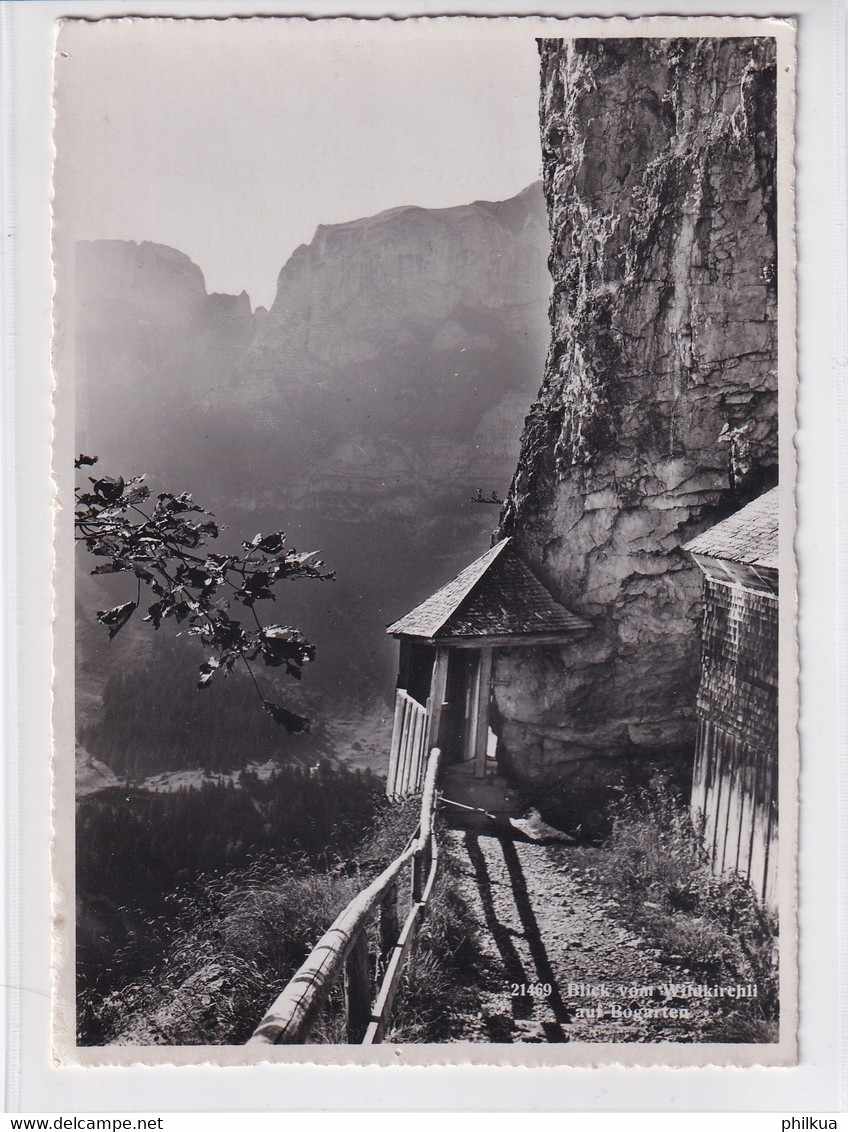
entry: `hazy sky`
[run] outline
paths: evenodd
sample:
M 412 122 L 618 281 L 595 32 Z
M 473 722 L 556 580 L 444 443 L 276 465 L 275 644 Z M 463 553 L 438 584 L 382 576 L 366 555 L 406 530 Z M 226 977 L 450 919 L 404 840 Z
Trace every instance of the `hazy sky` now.
M 538 57 L 532 31 L 488 21 L 405 21 L 173 20 L 127 19 L 90 23 L 70 20 L 59 33 L 56 77 L 56 224 L 61 239 L 119 238 L 163 242 L 188 254 L 203 270 L 209 291 L 249 292 L 255 305 L 273 301 L 277 273 L 296 246 L 310 241 L 317 225 L 346 221 L 404 204 L 440 207 L 514 195 L 541 174 L 537 110 L 539 82 Z

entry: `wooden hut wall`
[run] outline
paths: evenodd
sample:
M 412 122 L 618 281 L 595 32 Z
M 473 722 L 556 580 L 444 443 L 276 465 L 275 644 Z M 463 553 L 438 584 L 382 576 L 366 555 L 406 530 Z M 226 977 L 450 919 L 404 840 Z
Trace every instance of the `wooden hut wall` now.
M 774 903 L 777 865 L 776 843 L 778 822 L 777 598 L 706 578 L 701 682 L 697 705 L 700 719 L 693 780 L 692 811 L 703 815 L 706 847 L 717 872 L 735 869 L 747 878 L 767 903 Z

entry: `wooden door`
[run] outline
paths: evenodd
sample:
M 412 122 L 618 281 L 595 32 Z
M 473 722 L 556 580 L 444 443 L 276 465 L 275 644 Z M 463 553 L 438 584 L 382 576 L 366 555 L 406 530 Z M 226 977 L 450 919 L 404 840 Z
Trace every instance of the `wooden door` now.
M 476 672 L 477 650 L 453 647 L 448 653 L 447 675 L 441 736 L 444 765 L 462 762 L 468 757 L 468 744 L 469 724 Z

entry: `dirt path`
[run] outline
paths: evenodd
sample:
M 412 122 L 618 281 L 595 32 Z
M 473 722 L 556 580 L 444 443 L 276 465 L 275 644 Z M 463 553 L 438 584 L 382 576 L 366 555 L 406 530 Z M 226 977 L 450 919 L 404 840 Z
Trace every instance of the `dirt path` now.
M 575 851 L 568 846 L 524 842 L 483 832 L 445 829 L 443 843 L 462 899 L 467 905 L 477 959 L 468 979 L 475 984 L 480 1016 L 464 1019 L 455 1041 L 502 1042 L 698 1041 L 720 1007 L 715 1001 L 667 994 L 666 985 L 699 982 L 683 964 L 668 960 L 616 918 L 616 904 L 598 890 L 575 860 Z

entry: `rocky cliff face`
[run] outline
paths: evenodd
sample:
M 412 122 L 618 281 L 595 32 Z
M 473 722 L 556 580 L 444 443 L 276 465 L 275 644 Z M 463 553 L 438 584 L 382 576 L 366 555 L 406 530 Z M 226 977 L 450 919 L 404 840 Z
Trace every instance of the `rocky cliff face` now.
M 276 299 L 269 313 L 266 333 L 285 341 L 286 349 L 320 364 L 333 364 L 341 351 L 347 365 L 383 356 L 388 341 L 398 350 L 428 339 L 438 349 L 451 348 L 464 312 L 476 314 L 477 320 L 492 316 L 514 333 L 526 334 L 526 308 L 537 303 L 540 289 L 549 287 L 535 250 L 545 219 L 539 183 L 506 202 L 477 202 L 471 205 L 435 210 L 413 207 L 394 208 L 370 218 L 318 228 L 311 243 L 296 250 L 279 275 Z
M 499 531 L 513 536 L 529 564 L 563 603 L 594 622 L 588 639 L 562 649 L 514 651 L 503 656 L 494 677 L 505 746 L 516 773 L 530 780 L 560 778 L 574 789 L 616 781 L 635 760 L 688 752 L 693 739 L 699 652 L 700 578 L 680 546 L 777 480 L 774 51 L 769 39 L 631 40 L 542 41 L 541 123 L 545 187 L 551 232 L 552 338 L 541 392 L 526 422 L 519 462 Z

